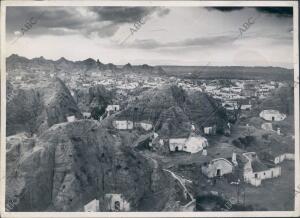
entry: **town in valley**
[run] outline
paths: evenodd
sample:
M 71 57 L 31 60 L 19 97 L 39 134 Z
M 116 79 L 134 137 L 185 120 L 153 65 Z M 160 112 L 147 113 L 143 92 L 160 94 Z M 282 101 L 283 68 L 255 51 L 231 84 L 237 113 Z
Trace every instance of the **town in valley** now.
M 291 197 L 294 191 L 294 104 L 293 97 L 294 83 L 292 70 L 276 67 L 217 67 L 211 66 L 187 67 L 179 66 L 121 65 L 107 64 L 91 58 L 81 61 L 70 61 L 63 57 L 57 60 L 49 60 L 42 57 L 30 59 L 14 54 L 7 58 L 7 131 L 7 166 L 6 211 L 87 211 L 91 212 L 108 211 L 224 211 L 293 210 L 294 202 Z

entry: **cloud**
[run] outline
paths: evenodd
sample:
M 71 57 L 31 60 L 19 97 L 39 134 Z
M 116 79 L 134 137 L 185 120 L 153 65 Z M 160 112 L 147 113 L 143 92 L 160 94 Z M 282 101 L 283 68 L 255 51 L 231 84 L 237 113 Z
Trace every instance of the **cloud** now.
M 153 39 L 149 39 L 141 40 L 136 39 L 131 43 L 127 43 L 126 42 L 125 47 L 142 49 L 146 49 L 169 48 L 189 47 L 210 46 L 217 46 L 221 44 L 227 44 L 231 43 L 238 38 L 232 35 L 228 35 L 226 36 L 213 36 L 207 37 L 191 38 L 179 41 L 174 42 L 162 43 L 157 41 Z
M 263 13 L 273 15 L 275 15 L 279 17 L 292 17 L 293 15 L 293 8 L 291 7 L 256 7 L 256 10 Z
M 155 7 L 91 7 L 91 11 L 95 12 L 98 16 L 98 20 L 101 21 L 110 21 L 113 23 L 133 23 L 138 21 L 144 17 L 154 12 L 157 8 Z
M 144 17 L 154 14 L 159 17 L 167 15 L 170 9 L 158 7 L 7 7 L 7 12 L 6 23 L 8 36 L 13 36 L 13 33 L 21 30 L 27 22 L 31 19 L 37 20 L 36 24 L 31 29 L 25 33 L 32 36 L 47 35 L 58 35 L 81 34 L 88 37 L 92 35 L 96 35 L 101 38 L 113 36 L 121 25 L 128 23 L 134 23 L 140 20 Z
M 224 12 L 229 12 L 237 10 L 241 10 L 245 7 L 206 7 L 207 10 L 216 10 Z
M 279 17 L 292 17 L 293 15 L 293 8 L 291 7 L 254 7 L 257 11 L 263 13 L 273 15 L 275 15 Z M 251 7 L 206 7 L 207 10 L 217 10 L 223 12 L 228 12 L 245 9 L 248 8 L 253 8 Z

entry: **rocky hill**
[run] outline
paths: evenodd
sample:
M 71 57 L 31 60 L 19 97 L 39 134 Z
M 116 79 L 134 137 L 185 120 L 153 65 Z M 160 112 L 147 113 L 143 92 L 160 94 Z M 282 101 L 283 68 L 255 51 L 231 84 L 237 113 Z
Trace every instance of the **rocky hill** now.
M 155 67 L 144 64 L 144 65 L 133 66 L 129 64 L 119 67 L 111 63 L 105 64 L 97 60 L 97 61 L 91 58 L 81 61 L 70 61 L 63 57 L 57 60 L 48 60 L 43 57 L 29 59 L 13 54 L 6 59 L 7 70 L 12 74 L 17 70 L 28 73 L 36 73 L 41 71 L 49 74 L 51 73 L 64 73 L 71 74 L 79 72 L 86 73 L 93 73 L 97 72 L 100 73 L 104 72 L 108 74 L 120 75 L 129 74 L 145 74 L 150 75 L 157 74 L 164 75 L 164 70 L 160 67 Z
M 100 85 L 97 85 L 92 87 L 86 88 L 82 88 L 74 90 L 74 96 L 75 101 L 82 112 L 91 112 L 96 108 L 98 108 L 103 111 L 106 109 L 107 105 L 112 103 L 112 101 L 114 94 L 112 91 L 107 90 L 104 86 Z
M 100 199 L 106 193 L 122 193 L 131 205 L 133 211 L 143 206 L 141 202 L 149 204 L 146 197 L 163 189 L 167 189 L 166 183 L 167 178 L 161 170 L 156 170 L 158 180 L 153 181 L 153 167 L 150 161 L 146 159 L 138 153 L 134 152 L 118 133 L 111 134 L 105 126 L 101 126 L 97 121 L 87 120 L 82 120 L 69 123 L 63 123 L 54 125 L 40 136 L 35 138 L 29 138 L 24 134 L 13 136 L 7 138 L 7 161 L 6 170 L 7 178 L 6 201 L 12 200 L 16 202 L 13 211 L 82 211 L 84 205 L 95 198 Z M 159 201 L 161 203 L 151 202 L 153 208 L 162 209 L 166 202 Z
M 8 85 L 7 92 L 7 109 L 6 131 L 8 136 L 23 132 L 27 132 L 31 134 L 39 134 L 53 125 L 59 123 L 67 121 L 67 116 L 71 116 L 73 115 L 77 118 L 82 118 L 82 114 L 77 106 L 68 89 L 60 79 L 53 79 L 53 80 L 35 85 L 28 85 L 25 87 L 19 87 Z
M 136 97 L 133 101 L 128 103 L 128 107 L 117 115 L 116 119 L 126 119 L 135 121 L 148 121 L 154 124 L 155 130 L 167 137 L 177 136 L 177 137 L 189 135 L 192 123 L 196 125 L 199 130 L 204 126 L 216 124 L 220 129 L 225 128 L 227 121 L 226 114 L 222 113 L 222 108 L 218 106 L 217 102 L 206 94 L 199 92 L 194 92 L 188 93 L 181 88 L 174 85 L 163 87 L 143 92 L 140 96 Z
M 258 107 L 265 110 L 268 109 L 272 109 L 279 110 L 279 111 L 288 115 L 293 115 L 294 113 L 294 87 L 292 86 L 288 86 L 290 87 L 282 87 L 272 93 L 272 95 L 261 101 Z

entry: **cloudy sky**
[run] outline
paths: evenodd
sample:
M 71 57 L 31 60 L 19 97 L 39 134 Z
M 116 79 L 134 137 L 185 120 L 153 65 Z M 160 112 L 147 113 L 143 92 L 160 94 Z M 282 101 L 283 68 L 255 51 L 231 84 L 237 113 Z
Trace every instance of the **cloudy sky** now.
M 292 68 L 293 56 L 293 29 L 292 8 L 270 8 L 262 7 L 258 8 L 242 7 L 231 8 L 179 7 L 7 7 L 6 16 L 6 29 L 7 51 L 8 56 L 13 53 L 30 58 L 42 56 L 46 58 L 55 60 L 64 57 L 71 60 L 83 60 L 90 57 L 99 60 L 104 63 L 125 64 L 129 62 L 133 64 L 170 65 L 210 65 L 227 66 L 231 65 L 254 66 L 279 66 Z M 248 22 L 252 23 L 247 28 L 243 25 Z M 25 26 L 29 21 L 33 24 Z M 140 21 L 142 25 L 136 25 Z

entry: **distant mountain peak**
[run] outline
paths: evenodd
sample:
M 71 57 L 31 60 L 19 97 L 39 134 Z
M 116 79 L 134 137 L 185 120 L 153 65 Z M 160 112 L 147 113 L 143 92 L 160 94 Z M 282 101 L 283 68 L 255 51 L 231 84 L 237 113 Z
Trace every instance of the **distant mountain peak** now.
M 12 54 L 7 58 L 11 58 L 20 57 L 18 54 Z
M 62 57 L 58 59 L 57 62 L 68 62 L 70 60 L 65 59 L 67 58 Z
M 85 60 L 84 59 L 83 63 L 89 65 L 95 65 L 96 63 L 96 61 L 94 59 L 90 58 L 89 58 Z
M 132 65 L 129 63 L 127 63 L 127 64 L 123 66 L 123 68 L 128 69 L 132 68 Z
M 91 58 L 87 58 L 89 59 L 86 59 L 83 61 L 88 62 L 95 62 L 95 60 Z

